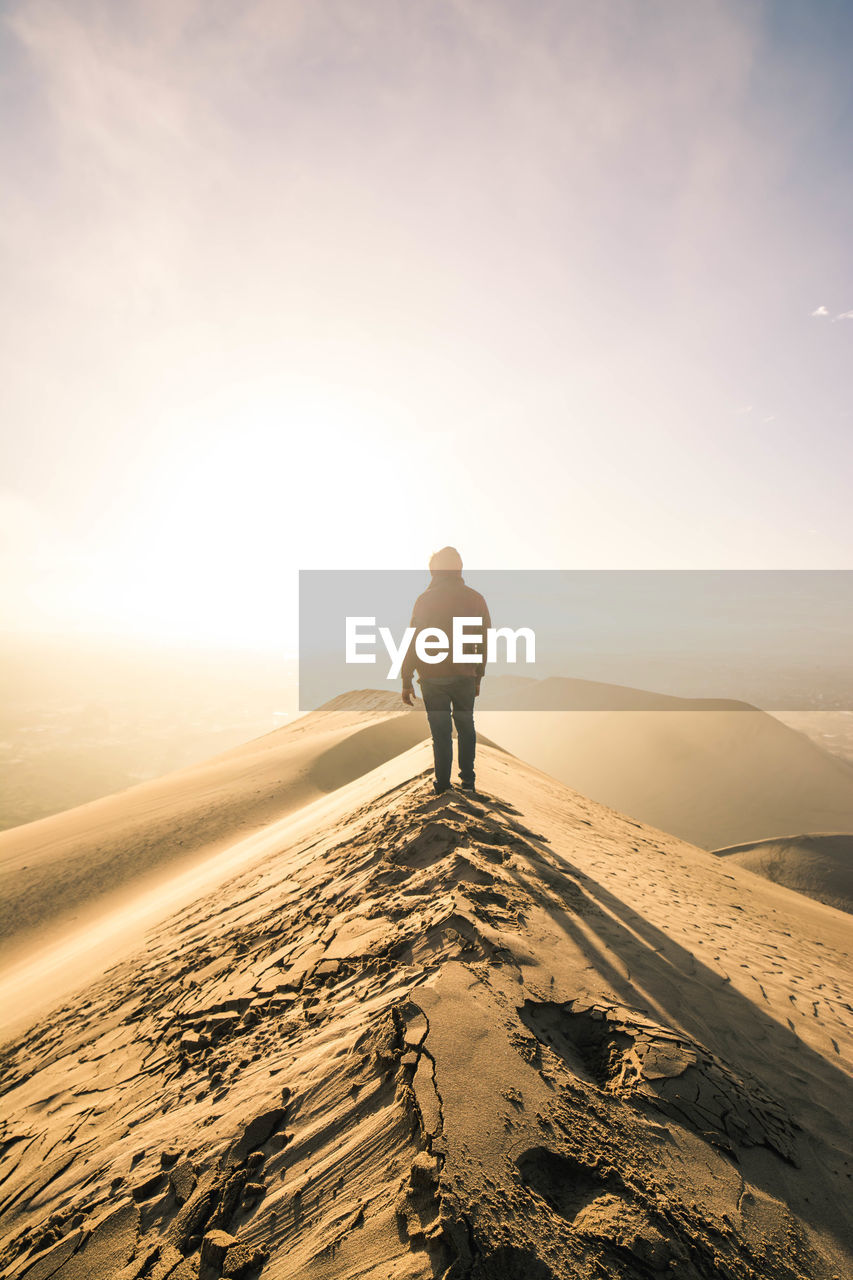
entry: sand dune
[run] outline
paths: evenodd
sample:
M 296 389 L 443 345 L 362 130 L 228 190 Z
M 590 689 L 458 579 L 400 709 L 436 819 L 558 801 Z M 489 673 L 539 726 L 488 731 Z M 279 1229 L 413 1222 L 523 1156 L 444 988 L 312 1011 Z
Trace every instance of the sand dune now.
M 145 947 L 6 1046 L 0 1189 L 3 1240 L 0 1268 L 11 1280 L 186 1280 L 222 1276 L 285 1280 L 425 1277 L 495 1280 L 676 1276 L 828 1280 L 851 1272 L 853 1241 L 847 1205 L 853 1156 L 849 1089 L 853 1052 L 848 917 L 585 799 L 527 765 L 484 747 L 479 770 L 486 797 L 431 796 L 423 743 L 257 834 L 256 857 L 152 930 Z
M 485 681 L 480 703 L 485 710 L 598 711 L 628 711 L 751 710 L 750 704 L 734 699 L 706 698 L 686 698 L 645 689 L 571 677 L 550 677 L 539 680 L 525 677 L 498 676 Z
M 853 711 L 849 710 L 823 711 L 779 712 L 774 713 L 782 722 L 813 740 L 829 754 L 838 756 L 853 766 Z
M 853 831 L 853 767 L 768 714 L 754 709 L 695 709 L 722 705 L 672 699 L 670 710 L 645 710 L 638 690 L 612 691 L 613 706 L 627 709 L 560 711 L 485 711 L 479 718 L 483 730 L 507 749 L 578 790 L 610 806 L 708 849 L 804 831 Z M 583 704 L 582 682 L 567 682 L 578 706 Z M 600 706 L 608 687 L 597 685 L 587 697 Z
M 853 834 L 812 834 L 778 838 L 719 849 L 716 854 L 744 868 L 844 911 L 853 912 Z
M 429 732 L 422 712 L 403 712 L 398 697 L 351 695 L 262 737 L 197 765 L 60 814 L 0 833 L 0 955 L 5 960 L 24 954 L 48 933 L 99 915 L 107 903 L 114 906 L 156 885 L 163 874 L 193 866 L 233 842 L 361 775 L 422 739 Z

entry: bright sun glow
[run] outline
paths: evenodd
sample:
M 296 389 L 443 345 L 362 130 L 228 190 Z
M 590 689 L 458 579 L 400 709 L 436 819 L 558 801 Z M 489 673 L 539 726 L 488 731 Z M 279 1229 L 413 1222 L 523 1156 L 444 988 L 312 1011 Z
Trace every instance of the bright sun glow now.
M 847 17 L 739 4 L 685 4 L 650 22 L 644 4 L 626 4 L 617 24 L 606 5 L 476 5 L 162 4 L 16 1 L 0 25 L 4 202 L 0 254 L 4 455 L 0 481 L 0 608 L 10 629 L 95 630 L 293 649 L 298 567 L 418 568 L 438 545 L 458 545 L 468 568 L 847 568 L 851 543 L 850 267 Z
M 109 544 L 89 546 L 84 587 L 76 602 L 81 616 L 111 624 L 120 632 L 279 648 L 294 631 L 296 569 L 319 566 L 352 567 L 372 554 L 364 535 L 369 523 L 351 519 L 362 495 L 389 494 L 389 511 L 405 468 L 413 464 L 401 454 L 399 440 L 405 437 L 400 406 L 342 389 L 281 385 L 247 392 L 238 388 L 218 403 L 184 407 L 166 450 L 141 470 L 134 496 L 115 520 Z M 390 530 L 385 562 L 404 553 L 412 538 Z

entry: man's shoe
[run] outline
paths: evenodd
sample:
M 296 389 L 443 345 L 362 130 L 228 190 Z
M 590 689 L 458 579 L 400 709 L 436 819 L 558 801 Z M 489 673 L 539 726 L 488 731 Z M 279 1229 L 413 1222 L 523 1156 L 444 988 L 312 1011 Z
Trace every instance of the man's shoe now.
M 450 784 L 444 785 L 434 782 L 433 787 L 434 793 L 437 795 L 443 794 L 450 790 Z
M 464 781 L 459 784 L 462 792 L 469 794 L 476 794 L 476 789 L 474 781 L 468 782 L 464 782 Z

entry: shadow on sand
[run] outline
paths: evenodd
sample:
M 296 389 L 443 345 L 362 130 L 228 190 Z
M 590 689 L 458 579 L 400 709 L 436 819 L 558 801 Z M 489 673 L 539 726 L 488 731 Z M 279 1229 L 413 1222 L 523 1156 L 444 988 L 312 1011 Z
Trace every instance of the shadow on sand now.
M 796 1103 L 795 1121 L 801 1127 L 812 1174 L 821 1171 L 830 1195 L 823 1194 L 817 1183 L 798 1196 L 796 1212 L 805 1221 L 836 1239 L 843 1248 L 853 1249 L 853 1219 L 843 1222 L 838 1212 L 841 1184 L 827 1167 L 826 1156 L 831 1150 L 838 1166 L 837 1179 L 849 1177 L 849 1127 L 841 1118 L 853 1114 L 853 1087 L 849 1076 L 800 1039 L 791 1025 L 783 1025 L 740 992 L 730 982 L 551 847 L 548 841 L 524 827 L 520 811 L 502 800 L 480 794 L 476 799 L 484 808 L 497 810 L 529 848 L 525 855 L 516 846 L 514 855 L 526 857 L 535 876 L 573 904 L 567 908 L 550 901 L 541 903 L 555 924 L 567 935 L 627 1007 L 683 1031 L 727 1062 L 729 1066 L 754 1078 L 771 1097 L 777 1096 L 772 1079 L 781 1069 L 789 1086 L 783 1103 Z M 761 1166 L 768 1158 L 749 1160 L 748 1179 L 776 1198 L 789 1180 L 780 1166 L 776 1179 Z M 506 869 L 522 887 L 522 877 L 509 865 Z M 817 1143 L 808 1141 L 814 1129 Z M 609 952 L 619 963 L 607 959 Z

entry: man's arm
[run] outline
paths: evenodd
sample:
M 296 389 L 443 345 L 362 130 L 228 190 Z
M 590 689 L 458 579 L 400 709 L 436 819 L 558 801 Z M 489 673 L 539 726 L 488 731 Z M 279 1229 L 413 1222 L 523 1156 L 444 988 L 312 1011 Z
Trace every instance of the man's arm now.
M 477 677 L 476 694 L 480 693 L 480 683 L 485 673 L 487 657 L 487 648 L 486 637 L 488 630 L 491 626 L 491 621 L 489 611 L 485 600 L 481 595 L 480 599 L 482 608 L 483 632 L 484 639 L 482 653 L 479 666 L 479 672 Z
M 401 670 L 402 688 L 402 700 L 405 705 L 413 706 L 416 700 L 413 685 L 413 681 L 416 659 L 416 652 L 413 638 L 404 658 Z M 410 626 L 416 628 L 416 635 L 418 626 L 416 605 L 410 621 Z

